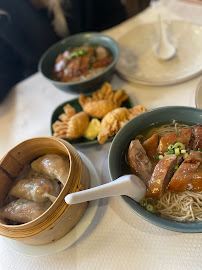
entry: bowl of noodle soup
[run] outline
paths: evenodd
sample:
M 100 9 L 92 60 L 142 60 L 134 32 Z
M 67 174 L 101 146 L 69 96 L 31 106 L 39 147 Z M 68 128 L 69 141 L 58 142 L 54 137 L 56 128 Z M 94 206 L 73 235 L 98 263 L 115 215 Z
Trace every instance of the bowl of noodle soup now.
M 178 155 L 172 151 L 170 156 L 177 160 L 179 157 L 183 156 L 180 162 L 176 165 L 172 171 L 172 175 L 167 179 L 167 183 L 162 192 L 157 194 L 157 198 L 154 192 L 154 188 L 151 193 L 151 184 L 155 169 L 159 162 L 163 160 L 170 150 L 162 155 L 154 156 L 153 163 L 154 161 L 152 177 L 148 181 L 146 200 L 145 198 L 139 203 L 126 196 L 121 196 L 125 203 L 137 214 L 149 222 L 155 225 L 172 231 L 193 233 L 202 232 L 202 187 L 198 188 L 198 184 L 202 186 L 202 164 L 198 161 L 197 177 L 194 180 L 193 185 L 186 187 L 184 191 L 181 186 L 175 182 L 176 190 L 172 190 L 172 185 L 175 174 L 180 168 L 187 157 L 196 154 L 201 158 L 202 154 L 200 148 L 196 149 L 190 148 L 189 151 L 181 150 L 182 154 Z M 193 143 L 193 131 L 196 126 L 199 127 L 201 136 L 202 116 L 202 111 L 196 108 L 180 106 L 169 106 L 154 109 L 147 111 L 137 116 L 124 125 L 114 138 L 109 151 L 109 159 L 108 163 L 110 175 L 112 181 L 125 174 L 131 174 L 129 163 L 129 148 L 132 140 L 138 140 L 142 145 L 156 133 L 158 136 L 158 148 L 162 138 L 175 133 L 180 136 L 182 130 L 191 130 L 192 145 Z M 153 208 L 147 209 L 147 204 Z M 187 163 L 191 162 L 188 159 Z

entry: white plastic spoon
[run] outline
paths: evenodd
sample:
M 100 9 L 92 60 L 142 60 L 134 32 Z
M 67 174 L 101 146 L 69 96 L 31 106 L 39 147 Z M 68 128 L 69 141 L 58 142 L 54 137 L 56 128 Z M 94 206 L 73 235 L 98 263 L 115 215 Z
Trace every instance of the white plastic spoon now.
M 82 191 L 81 191 L 74 193 L 68 194 L 65 198 L 65 200 L 67 204 L 74 204 L 106 197 L 121 195 L 126 195 L 138 202 L 145 196 L 146 192 L 146 187 L 144 183 L 138 176 L 134 175 L 125 175 L 120 177 L 114 181 L 95 187 Z
M 164 60 L 168 60 L 174 57 L 176 53 L 176 48 L 171 43 L 168 39 L 166 31 L 164 27 L 164 23 L 162 22 L 160 14 L 159 14 L 158 18 L 159 32 L 159 38 L 158 42 L 154 47 L 154 52 L 157 58 Z

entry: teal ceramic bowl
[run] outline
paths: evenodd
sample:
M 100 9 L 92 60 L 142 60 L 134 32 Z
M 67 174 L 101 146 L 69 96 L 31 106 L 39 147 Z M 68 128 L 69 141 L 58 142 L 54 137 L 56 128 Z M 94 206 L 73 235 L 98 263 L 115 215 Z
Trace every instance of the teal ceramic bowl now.
M 119 54 L 119 47 L 116 41 L 108 36 L 95 32 L 90 33 L 82 33 L 70 36 L 58 42 L 49 48 L 42 56 L 39 62 L 38 67 L 39 72 L 56 87 L 61 90 L 66 92 L 79 93 L 89 93 L 94 91 L 100 88 L 105 81 L 110 81 L 112 75 L 114 71 L 115 67 Z M 102 45 L 108 49 L 112 54 L 114 58 L 108 67 L 101 73 L 95 76 L 84 81 L 76 82 L 62 82 L 56 81 L 51 78 L 54 65 L 56 59 L 58 55 L 66 50 L 66 49 L 74 47 L 83 45 L 84 43 L 88 43 L 94 45 Z
M 156 124 L 163 124 L 170 123 L 174 120 L 187 124 L 192 125 L 202 125 L 202 110 L 190 107 L 174 106 L 176 107 L 164 107 L 151 110 L 145 112 L 137 116 L 131 120 L 126 124 L 123 127 L 117 134 L 113 140 L 109 152 L 109 159 L 108 163 L 111 180 L 114 180 L 123 175 L 121 168 L 122 161 L 124 153 L 128 147 L 131 140 L 133 139 L 144 130 Z M 153 224 L 166 229 L 179 232 L 184 232 L 193 233 L 202 232 L 202 222 L 178 222 L 165 219 L 158 216 L 147 211 L 146 209 L 130 198 L 126 196 L 122 196 L 123 199 L 128 206 L 137 214 L 146 220 Z

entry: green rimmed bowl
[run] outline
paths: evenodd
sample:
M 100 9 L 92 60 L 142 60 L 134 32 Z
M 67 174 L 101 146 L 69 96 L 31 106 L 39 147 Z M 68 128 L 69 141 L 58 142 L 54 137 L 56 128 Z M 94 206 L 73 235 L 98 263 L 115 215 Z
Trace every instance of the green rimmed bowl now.
M 100 33 L 94 32 L 87 33 L 80 33 L 66 38 L 58 42 L 50 47 L 42 56 L 39 62 L 38 67 L 39 72 L 50 82 L 57 88 L 65 92 L 78 93 L 89 93 L 94 91 L 101 87 L 103 83 L 110 80 L 114 71 L 116 62 L 117 62 L 119 54 L 119 47 L 117 42 L 113 39 L 106 35 Z M 84 43 L 88 43 L 94 45 L 101 45 L 107 48 L 111 52 L 113 56 L 113 60 L 102 72 L 91 78 L 87 79 L 83 81 L 73 82 L 60 82 L 52 79 L 52 73 L 57 56 L 69 48 L 80 46 L 84 44 Z
M 174 120 L 187 124 L 192 125 L 202 125 L 202 110 L 190 107 L 178 106 L 171 106 L 167 107 L 163 107 L 150 110 L 143 113 L 137 116 L 124 125 L 122 129 L 118 132 L 112 142 L 109 152 L 109 159 L 108 163 L 111 180 L 114 180 L 123 175 L 121 168 L 122 159 L 125 152 L 128 147 L 131 140 L 133 139 L 144 130 L 156 124 L 163 124 L 170 123 Z M 157 226 L 170 230 L 178 232 L 182 232 L 193 233 L 202 232 L 202 222 L 178 222 L 165 219 L 149 212 L 143 207 L 138 203 L 126 196 L 122 196 L 122 198 L 127 205 L 137 214 L 149 222 Z

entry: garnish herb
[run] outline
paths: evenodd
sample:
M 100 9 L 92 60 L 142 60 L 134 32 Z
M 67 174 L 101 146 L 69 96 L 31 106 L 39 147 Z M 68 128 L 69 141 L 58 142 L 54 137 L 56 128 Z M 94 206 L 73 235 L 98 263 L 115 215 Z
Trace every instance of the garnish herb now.
M 140 205 L 142 206 L 146 206 L 147 204 L 147 200 L 148 199 L 144 198 L 140 200 Z
M 178 142 L 176 143 L 175 143 L 173 147 L 175 148 L 179 148 L 180 150 L 185 149 L 185 145 L 182 143 Z
M 152 213 L 156 212 L 155 211 L 155 209 L 153 205 L 148 203 L 148 199 L 146 198 L 144 198 L 140 200 L 140 205 L 146 208 L 146 210 Z
M 154 213 L 154 207 L 150 204 L 149 203 L 146 207 L 147 211 L 152 212 L 150 213 Z
M 168 150 L 173 150 L 174 146 L 173 145 L 169 145 L 168 148 Z
M 179 148 L 175 148 L 175 154 L 178 155 L 180 154 L 180 149 Z
M 84 50 L 79 50 L 78 53 L 79 56 L 83 56 L 84 55 L 88 53 Z
M 179 167 L 179 165 L 176 165 L 175 168 L 176 171 Z

